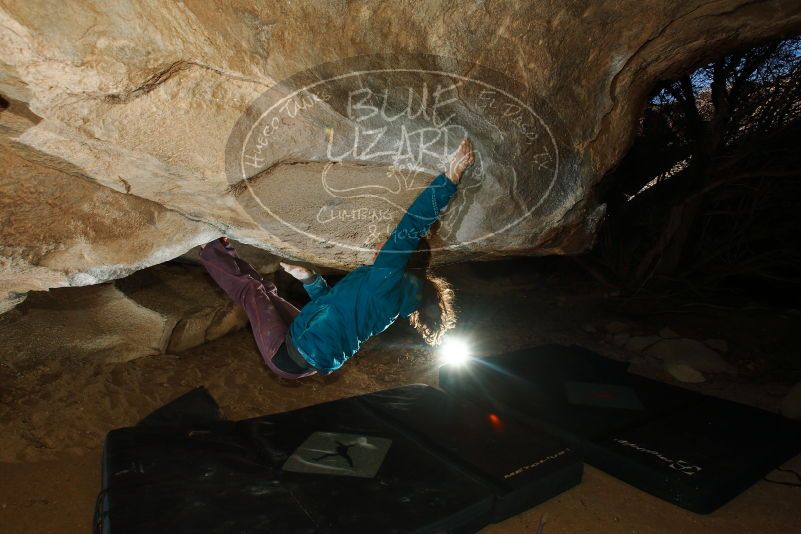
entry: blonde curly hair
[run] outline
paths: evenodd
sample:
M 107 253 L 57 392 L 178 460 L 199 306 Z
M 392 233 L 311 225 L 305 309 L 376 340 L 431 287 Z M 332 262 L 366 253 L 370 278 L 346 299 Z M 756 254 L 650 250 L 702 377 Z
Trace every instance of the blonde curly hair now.
M 454 304 L 454 292 L 450 284 L 442 277 L 435 274 L 429 269 L 422 281 L 422 299 L 420 307 L 409 316 L 410 323 L 420 334 L 428 345 L 435 346 L 440 344 L 445 333 L 456 326 L 456 312 Z

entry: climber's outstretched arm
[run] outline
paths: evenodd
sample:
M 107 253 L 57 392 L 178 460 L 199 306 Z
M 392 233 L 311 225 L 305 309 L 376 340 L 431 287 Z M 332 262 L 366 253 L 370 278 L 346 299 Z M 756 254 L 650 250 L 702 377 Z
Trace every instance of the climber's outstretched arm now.
M 439 175 L 432 182 L 415 200 L 404 215 L 379 252 L 373 266 L 400 269 L 404 268 L 412 252 L 416 250 L 421 238 L 425 236 L 434 222 L 439 218 L 441 210 L 445 208 L 454 194 L 464 172 L 474 161 L 473 147 L 469 139 L 465 138 L 459 146 L 447 172 Z

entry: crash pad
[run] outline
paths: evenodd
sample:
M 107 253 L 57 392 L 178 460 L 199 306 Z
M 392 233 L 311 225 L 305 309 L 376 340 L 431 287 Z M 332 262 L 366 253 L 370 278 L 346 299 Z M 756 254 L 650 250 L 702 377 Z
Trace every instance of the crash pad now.
M 762 478 L 770 471 L 801 451 L 801 426 L 778 415 L 734 402 L 713 398 L 675 386 L 628 373 L 627 365 L 576 346 L 548 345 L 470 361 L 466 366 L 443 366 L 440 371 L 440 385 L 452 395 L 462 397 L 503 416 L 546 428 L 583 451 L 587 462 L 620 479 L 653 495 L 698 513 L 712 512 Z
M 242 421 L 209 421 L 207 414 L 196 423 L 182 419 L 176 424 L 144 425 L 110 431 L 104 447 L 102 488 L 96 514 L 98 533 L 206 532 L 215 533 L 264 532 L 469 532 L 535 505 L 580 482 L 582 461 L 577 450 L 539 426 L 503 420 L 463 399 L 455 398 L 428 386 L 414 385 Z

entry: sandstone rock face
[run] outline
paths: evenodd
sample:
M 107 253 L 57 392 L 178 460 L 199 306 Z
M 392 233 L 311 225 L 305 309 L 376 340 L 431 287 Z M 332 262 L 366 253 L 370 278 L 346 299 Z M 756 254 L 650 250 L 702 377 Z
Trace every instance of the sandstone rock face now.
M 705 378 L 703 374 L 694 368 L 684 363 L 680 363 L 676 364 L 668 364 L 665 368 L 669 375 L 678 381 L 686 383 L 701 383 L 705 382 Z
M 129 299 L 110 283 L 75 290 L 65 288 L 47 293 L 38 293 L 28 299 L 24 305 L 0 317 L 0 340 L 4 348 L 4 361 L 14 368 L 24 368 L 53 359 L 78 358 L 102 362 L 128 361 L 144 356 L 162 354 L 169 341 L 172 325 L 168 318 Z
M 229 332 L 240 329 L 247 324 L 248 320 L 244 310 L 228 298 L 214 283 L 203 268 L 170 264 L 164 264 L 138 272 L 115 283 L 116 287 L 122 291 L 128 299 L 146 308 L 157 312 L 166 318 L 167 325 L 171 330 L 168 342 L 162 348 L 162 352 L 180 352 L 218 338 Z
M 140 269 L 168 260 L 217 235 L 213 229 L 153 202 L 106 187 L 88 178 L 77 168 L 46 154 L 10 140 L 30 127 L 36 119 L 17 102 L 0 115 L 0 314 L 21 301 L 27 291 L 57 287 L 95 284 L 125 276 Z
M 247 325 L 247 318 L 242 308 L 231 301 L 200 267 L 166 264 L 143 270 L 115 283 L 76 288 L 60 288 L 47 293 L 35 292 L 20 306 L 0 316 L 0 344 L 3 348 L 3 362 L 13 368 L 22 369 L 55 358 L 104 363 L 127 361 L 146 356 L 180 352 L 220 337 Z
M 732 374 L 736 372 L 735 368 L 716 352 L 700 342 L 692 339 L 682 338 L 675 339 L 664 339 L 650 346 L 644 350 L 644 354 L 663 362 L 668 369 L 671 365 L 684 365 L 702 372 L 717 373 L 728 373 Z
M 414 3 L 277 1 L 106 2 L 75 0 L 54 9 L 52 2 L 3 0 L 0 4 L 0 92 L 4 109 L 0 117 L 1 156 L 0 311 L 14 305 L 30 290 L 107 281 L 180 254 L 222 233 L 280 256 L 345 269 L 367 262 L 418 190 L 441 168 L 450 148 L 465 132 L 475 140 L 479 164 L 467 175 L 436 236 L 435 262 L 516 254 L 573 253 L 587 248 L 603 212 L 590 190 L 625 152 L 644 98 L 654 83 L 737 46 L 801 28 L 801 5 L 796 0 L 636 1 L 463 3 L 446 0 Z M 262 127 L 263 111 L 283 99 L 288 103 Z M 311 87 L 321 79 L 337 81 Z M 436 97 L 447 103 L 437 111 Z M 351 58 L 380 53 L 392 56 Z

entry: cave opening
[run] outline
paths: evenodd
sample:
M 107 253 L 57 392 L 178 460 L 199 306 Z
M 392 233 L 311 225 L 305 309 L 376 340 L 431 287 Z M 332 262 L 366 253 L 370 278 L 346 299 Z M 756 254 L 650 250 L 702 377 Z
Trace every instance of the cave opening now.
M 687 294 L 722 295 L 793 307 L 801 294 L 801 251 L 799 199 L 801 195 L 799 142 L 801 138 L 801 38 L 795 36 L 741 49 L 701 65 L 682 76 L 659 83 L 649 95 L 632 147 L 618 166 L 601 181 L 596 192 L 609 208 L 594 250 L 586 258 L 600 276 L 632 293 L 645 289 L 683 291 Z

